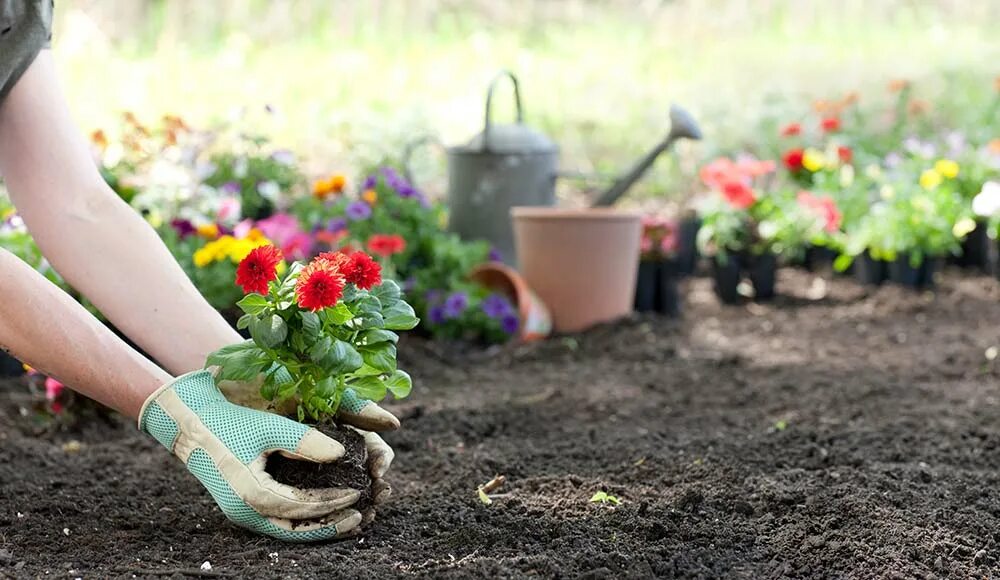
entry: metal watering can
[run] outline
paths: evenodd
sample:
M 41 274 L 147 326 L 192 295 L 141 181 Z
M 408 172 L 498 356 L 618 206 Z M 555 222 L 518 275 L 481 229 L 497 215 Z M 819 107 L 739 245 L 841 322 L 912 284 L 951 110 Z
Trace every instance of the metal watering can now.
M 502 71 L 490 83 L 486 99 L 484 129 L 466 144 L 447 148 L 449 181 L 447 199 L 449 210 L 449 229 L 465 239 L 484 239 L 490 242 L 506 263 L 514 265 L 515 255 L 510 209 L 516 206 L 554 206 L 556 178 L 563 174 L 558 171 L 558 147 L 553 141 L 540 132 L 524 124 L 522 106 L 517 78 L 510 71 Z M 693 118 L 680 107 L 671 106 L 671 129 L 668 135 L 596 199 L 594 206 L 611 206 L 626 192 L 678 138 L 701 139 L 701 132 Z M 513 86 L 516 109 L 516 123 L 501 125 L 491 122 L 491 109 L 495 90 L 500 81 L 509 78 Z M 409 158 L 409 151 L 403 156 Z

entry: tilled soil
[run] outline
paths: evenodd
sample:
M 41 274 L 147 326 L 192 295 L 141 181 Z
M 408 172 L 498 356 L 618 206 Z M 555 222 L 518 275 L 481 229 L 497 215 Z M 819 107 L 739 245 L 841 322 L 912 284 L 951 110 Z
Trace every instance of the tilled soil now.
M 783 269 L 776 302 L 720 308 L 706 279 L 689 280 L 686 316 L 679 322 L 644 315 L 577 336 L 477 352 L 414 340 L 401 344 L 404 365 L 417 379 L 411 399 L 387 406 L 403 418 L 403 429 L 386 437 L 398 454 L 389 478 L 395 493 L 363 537 L 319 545 L 289 545 L 250 534 L 229 525 L 206 492 L 170 455 L 126 421 L 91 423 L 74 432 L 35 436 L 31 421 L 17 413 L 24 398 L 17 383 L 3 383 L 0 396 L 0 577 L 184 577 L 189 574 L 263 578 L 527 577 L 646 578 L 991 578 L 1000 567 L 1000 379 L 1000 285 L 991 278 L 947 271 L 933 295 L 888 287 L 868 291 L 845 279 L 828 279 Z M 475 489 L 499 473 L 508 478 L 489 506 L 480 502 Z M 598 490 L 618 497 L 620 505 L 589 502 Z

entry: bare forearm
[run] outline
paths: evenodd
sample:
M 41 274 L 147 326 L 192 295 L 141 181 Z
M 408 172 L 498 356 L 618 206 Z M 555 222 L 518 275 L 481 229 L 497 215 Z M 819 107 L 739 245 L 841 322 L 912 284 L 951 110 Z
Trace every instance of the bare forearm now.
M 201 296 L 149 225 L 106 186 L 89 156 L 88 148 L 72 121 L 55 78 L 50 53 L 43 51 L 17 84 L 0 109 L 0 166 L 13 200 L 38 245 L 57 271 L 73 286 L 92 301 L 110 321 L 172 373 L 178 374 L 202 367 L 208 353 L 241 339 Z
M 39 370 L 57 378 L 75 390 L 132 417 L 136 417 L 145 399 L 157 388 L 170 380 L 170 375 L 132 349 L 112 333 L 70 297 L 24 263 L 6 251 L 0 250 L 0 294 L 5 298 L 0 303 L 0 346 Z

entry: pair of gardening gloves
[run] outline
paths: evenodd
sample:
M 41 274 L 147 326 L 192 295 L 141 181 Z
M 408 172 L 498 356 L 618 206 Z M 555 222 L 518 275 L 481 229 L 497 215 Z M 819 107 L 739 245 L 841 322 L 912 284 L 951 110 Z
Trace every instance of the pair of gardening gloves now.
M 151 435 L 179 458 L 211 494 L 225 515 L 236 524 L 253 531 L 283 540 L 296 542 L 317 541 L 348 536 L 360 531 L 360 526 L 374 518 L 374 507 L 364 513 L 352 508 L 362 494 L 356 489 L 302 489 L 278 483 L 265 471 L 268 455 L 276 453 L 292 458 L 322 463 L 338 461 L 346 452 L 340 443 L 314 429 L 280 415 L 282 409 L 271 409 L 260 393 L 260 382 L 221 382 L 217 388 L 212 372 L 198 371 L 180 377 L 157 390 L 145 402 L 139 416 L 139 428 Z M 373 480 L 372 499 L 376 506 L 388 498 L 390 490 L 383 478 L 394 457 L 393 450 L 374 432 L 398 429 L 399 420 L 373 402 L 362 399 L 349 389 L 344 393 L 337 421 L 355 427 L 364 438 L 368 454 L 368 467 Z

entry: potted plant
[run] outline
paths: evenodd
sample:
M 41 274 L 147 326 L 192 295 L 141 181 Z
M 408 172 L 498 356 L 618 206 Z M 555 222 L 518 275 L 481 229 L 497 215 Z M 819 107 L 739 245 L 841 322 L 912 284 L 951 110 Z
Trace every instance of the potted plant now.
M 682 272 L 678 257 L 678 226 L 674 221 L 656 217 L 645 217 L 643 221 L 643 230 L 640 248 L 639 264 L 635 300 L 635 309 L 640 312 L 657 312 L 673 316 L 679 316 L 681 306 L 678 282 Z
M 715 160 L 704 166 L 700 173 L 702 182 L 711 190 L 698 209 L 703 222 L 698 234 L 700 252 L 712 258 L 715 292 L 723 303 L 732 304 L 740 301 L 738 286 L 744 273 L 748 274 L 758 299 L 765 300 L 773 297 L 775 291 L 776 249 L 780 244 L 783 225 L 788 223 L 782 216 L 782 204 L 777 195 L 767 192 L 762 181 L 776 170 L 774 162 L 747 158 L 736 160 L 723 157 Z
M 251 251 L 238 267 L 236 280 L 247 294 L 238 304 L 243 313 L 237 326 L 248 331 L 252 339 L 222 348 L 209 356 L 206 365 L 214 368 L 217 382 L 262 380 L 260 394 L 276 408 L 303 423 L 311 424 L 342 443 L 348 451 L 345 460 L 326 465 L 297 461 L 275 454 L 268 459 L 267 470 L 280 483 L 307 488 L 347 486 L 368 491 L 370 487 L 362 435 L 333 421 L 348 387 L 365 399 L 379 401 L 389 393 L 398 398 L 407 396 L 413 384 L 408 374 L 396 366 L 397 330 L 410 330 L 419 323 L 412 308 L 404 301 L 397 283 L 382 280 L 379 264 L 365 253 L 324 253 L 305 265 L 296 261 L 280 277 L 281 252 L 272 246 L 262 246 Z M 363 494 L 361 506 L 370 498 Z

